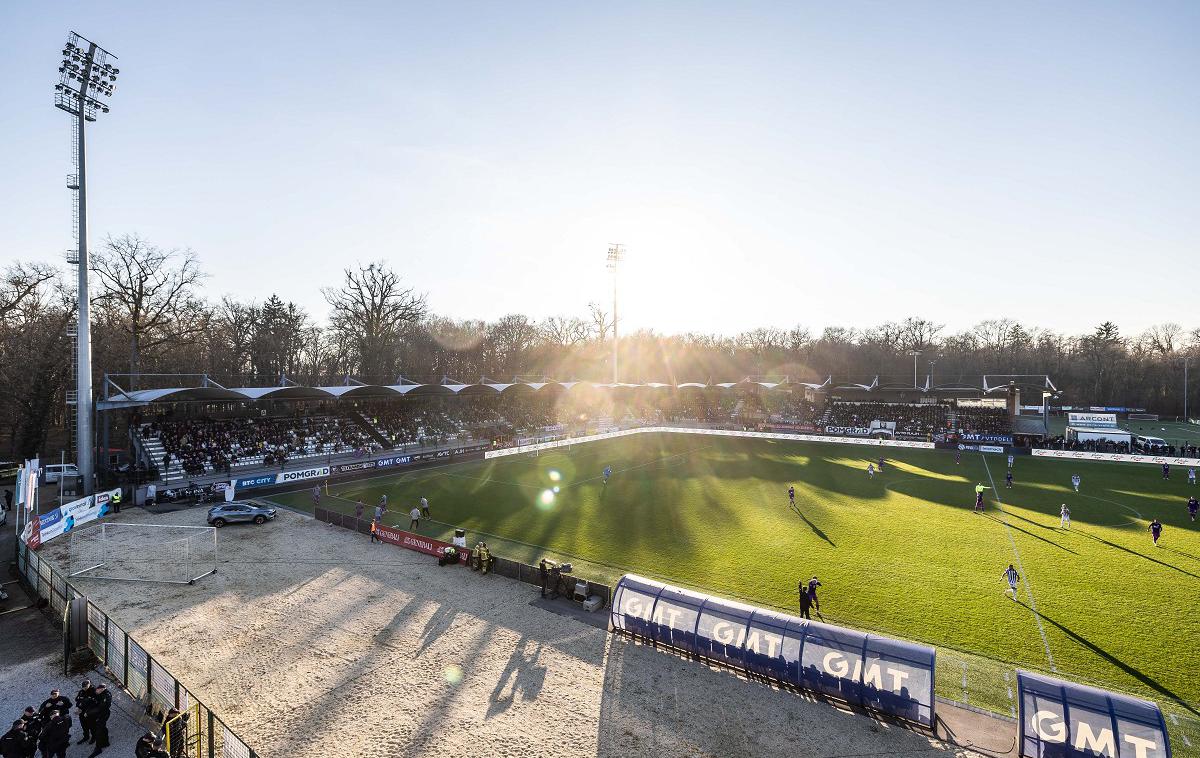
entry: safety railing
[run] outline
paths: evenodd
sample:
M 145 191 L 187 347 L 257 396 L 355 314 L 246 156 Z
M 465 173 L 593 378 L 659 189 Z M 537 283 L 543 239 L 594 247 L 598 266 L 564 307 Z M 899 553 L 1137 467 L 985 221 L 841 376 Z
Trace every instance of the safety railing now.
M 256 758 L 256 753 L 210 709 L 98 606 L 86 600 L 86 644 L 109 673 L 132 697 L 146 707 L 147 713 L 164 725 L 164 738 L 173 739 L 169 754 L 186 758 Z M 17 565 L 19 578 L 29 593 L 44 600 L 57 617 L 63 617 L 72 600 L 87 597 L 66 579 L 66 574 L 18 541 Z M 179 710 L 179 716 L 167 716 L 171 709 Z

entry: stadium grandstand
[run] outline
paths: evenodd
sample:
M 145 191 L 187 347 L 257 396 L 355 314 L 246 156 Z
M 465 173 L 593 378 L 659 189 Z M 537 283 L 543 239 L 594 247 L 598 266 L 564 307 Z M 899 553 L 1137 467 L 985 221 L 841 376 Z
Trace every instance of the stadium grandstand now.
M 206 375 L 106 377 L 104 399 L 98 405 L 104 430 L 128 428 L 129 461 L 124 470 L 141 482 L 192 480 L 207 481 L 321 463 L 330 464 L 390 454 L 505 446 L 625 428 L 665 424 L 953 443 L 992 442 L 1029 446 L 1051 445 L 1044 418 L 1047 408 L 1020 405 L 1021 387 L 1034 389 L 1044 398 L 1057 391 L 1049 377 L 981 377 L 978 382 L 916 387 L 874 377 L 864 382 L 794 382 L 785 377 L 747 377 L 737 382 L 619 383 L 568 381 L 459 382 L 368 384 L 347 378 L 337 385 L 305 386 L 285 381 L 276 386 L 227 387 Z M 118 382 L 124 378 L 139 386 L 155 381 L 171 385 L 127 391 Z

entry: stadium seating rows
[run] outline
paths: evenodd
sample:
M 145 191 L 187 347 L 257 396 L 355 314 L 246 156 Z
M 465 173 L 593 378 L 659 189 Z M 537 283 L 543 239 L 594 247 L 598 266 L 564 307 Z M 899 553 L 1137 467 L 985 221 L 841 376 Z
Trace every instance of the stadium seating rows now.
M 895 421 L 897 435 L 922 438 L 945 431 L 947 427 L 948 406 L 941 404 L 913 404 L 878 402 L 859 402 L 837 401 L 829 404 L 823 426 L 844 427 L 868 427 L 872 421 Z
M 617 425 L 695 422 L 743 427 L 765 424 L 804 427 L 867 427 L 873 420 L 895 422 L 897 437 L 920 440 L 944 433 L 1008 434 L 1011 426 L 1003 408 L 962 407 L 955 409 L 946 404 L 835 401 L 823 408 L 792 394 L 733 396 L 727 393 L 680 393 L 660 396 L 639 395 L 593 403 L 559 396 L 490 397 L 414 399 L 403 401 L 361 401 L 316 413 L 254 418 L 180 419 L 160 417 L 137 421 L 135 430 L 152 467 L 160 465 L 165 454 L 171 458 L 167 470 L 192 476 L 255 466 L 278 466 L 307 458 L 444 444 L 473 437 L 507 443 L 532 436 L 561 433 L 565 428 L 604 419 Z

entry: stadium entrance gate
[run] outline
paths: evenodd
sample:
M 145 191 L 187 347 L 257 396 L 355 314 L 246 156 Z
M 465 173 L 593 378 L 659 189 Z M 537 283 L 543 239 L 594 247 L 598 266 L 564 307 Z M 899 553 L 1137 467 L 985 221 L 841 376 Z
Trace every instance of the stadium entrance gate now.
M 173 718 L 164 720 L 163 725 L 165 748 L 170 756 L 184 756 L 188 758 L 208 758 L 204 731 L 207 725 L 202 720 L 198 701 L 185 706 L 180 713 Z M 181 693 L 186 698 L 187 692 Z

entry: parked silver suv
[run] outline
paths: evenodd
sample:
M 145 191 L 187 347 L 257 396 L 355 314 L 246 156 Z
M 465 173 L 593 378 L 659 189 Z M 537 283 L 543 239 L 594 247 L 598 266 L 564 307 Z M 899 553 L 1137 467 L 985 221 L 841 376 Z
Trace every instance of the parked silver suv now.
M 224 527 L 227 523 L 246 522 L 252 522 L 256 524 L 262 524 L 276 517 L 276 509 L 262 504 L 256 501 L 233 501 L 219 504 L 210 508 L 207 515 L 207 524 L 216 527 Z

